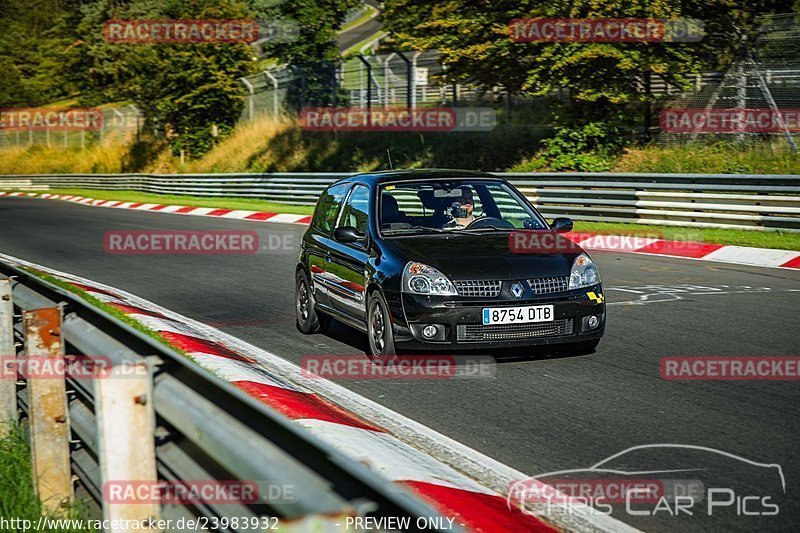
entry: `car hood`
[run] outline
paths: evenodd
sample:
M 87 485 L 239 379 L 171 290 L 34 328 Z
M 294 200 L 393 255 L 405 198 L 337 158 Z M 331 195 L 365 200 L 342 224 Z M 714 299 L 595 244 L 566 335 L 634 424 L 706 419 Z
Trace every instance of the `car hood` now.
M 569 275 L 572 263 L 582 250 L 576 245 L 576 251 L 549 253 L 513 253 L 509 246 L 509 232 L 499 234 L 474 235 L 462 234 L 391 238 L 383 241 L 408 261 L 416 261 L 432 266 L 453 280 L 488 279 L 521 279 L 526 278 Z

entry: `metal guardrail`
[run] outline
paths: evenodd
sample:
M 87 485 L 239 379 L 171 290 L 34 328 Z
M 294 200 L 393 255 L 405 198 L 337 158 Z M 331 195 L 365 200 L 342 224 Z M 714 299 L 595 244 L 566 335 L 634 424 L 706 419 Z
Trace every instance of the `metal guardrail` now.
M 506 178 L 524 193 L 546 217 L 567 216 L 579 220 L 704 227 L 800 230 L 800 175 L 699 174 L 573 173 L 495 173 Z M 9 190 L 15 188 L 35 190 L 78 188 L 83 189 L 128 190 L 165 194 L 211 197 L 232 197 L 255 198 L 300 205 L 313 205 L 323 188 L 328 184 L 351 173 L 276 173 L 272 174 L 192 174 L 176 175 L 142 174 L 114 175 L 0 175 L 0 189 Z
M 179 519 L 238 519 L 242 528 L 231 522 L 217 531 L 262 530 L 242 521 L 274 516 L 280 528 L 289 531 L 343 530 L 345 517 L 409 517 L 411 525 L 420 517 L 441 516 L 406 490 L 384 479 L 305 432 L 281 415 L 167 347 L 63 289 L 14 266 L 0 262 L 0 346 L 18 362 L 37 356 L 63 361 L 64 354 L 101 356 L 109 363 L 105 377 L 68 374 L 66 378 L 46 379 L 26 373 L 17 379 L 0 379 L 0 417 L 15 420 L 20 413 L 26 421 L 33 454 L 34 472 L 47 472 L 48 481 L 37 480 L 37 490 L 53 509 L 72 496 L 72 475 L 76 475 L 84 492 L 96 501 L 105 519 L 172 519 L 173 528 Z M 148 461 L 152 479 L 173 484 L 238 480 L 260 487 L 292 487 L 275 495 L 265 491 L 257 500 L 229 501 L 181 501 L 147 507 L 146 502 L 123 503 L 110 501 L 106 489 L 109 480 L 148 481 Z M 132 368 L 143 370 L 138 381 L 128 371 Z M 3 378 L 7 376 L 9 355 L 5 355 Z

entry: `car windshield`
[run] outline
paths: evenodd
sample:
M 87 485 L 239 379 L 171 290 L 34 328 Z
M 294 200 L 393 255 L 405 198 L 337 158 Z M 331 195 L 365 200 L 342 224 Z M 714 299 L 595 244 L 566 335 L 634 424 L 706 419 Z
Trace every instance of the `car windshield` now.
M 385 184 L 380 191 L 380 227 L 384 235 L 436 233 L 477 233 L 506 231 L 516 229 L 547 229 L 546 223 L 538 213 L 525 203 L 509 185 L 499 180 L 458 179 L 445 181 L 418 181 Z

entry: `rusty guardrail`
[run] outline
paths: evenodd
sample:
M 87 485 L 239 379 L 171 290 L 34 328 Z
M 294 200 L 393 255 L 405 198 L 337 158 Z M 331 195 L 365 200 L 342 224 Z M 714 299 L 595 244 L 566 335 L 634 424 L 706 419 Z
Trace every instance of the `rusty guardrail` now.
M 139 529 L 122 526 L 107 531 L 159 531 L 158 519 L 170 519 L 175 532 L 179 520 L 203 518 L 218 531 L 281 529 L 291 531 L 343 530 L 346 516 L 408 517 L 412 524 L 420 517 L 440 517 L 437 512 L 408 491 L 384 479 L 319 440 L 278 413 L 164 345 L 65 290 L 12 265 L 0 263 L 0 347 L 3 365 L 0 383 L 0 438 L 15 423 L 27 428 L 36 490 L 46 512 L 57 516 L 74 497 L 73 480 L 77 478 L 83 491 L 96 501 L 104 520 L 140 524 Z M 229 501 L 154 501 L 134 494 L 123 498 L 109 497 L 109 483 L 184 485 L 199 483 L 225 484 L 238 481 L 259 487 L 291 487 L 292 491 L 256 491 L 256 497 Z

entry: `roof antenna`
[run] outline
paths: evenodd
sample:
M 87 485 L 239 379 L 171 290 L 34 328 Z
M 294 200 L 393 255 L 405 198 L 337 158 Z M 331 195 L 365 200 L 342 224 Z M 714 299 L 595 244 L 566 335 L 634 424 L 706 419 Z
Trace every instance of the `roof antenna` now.
M 393 165 L 391 157 L 390 149 L 388 148 L 386 149 L 387 153 L 390 170 L 393 170 Z

